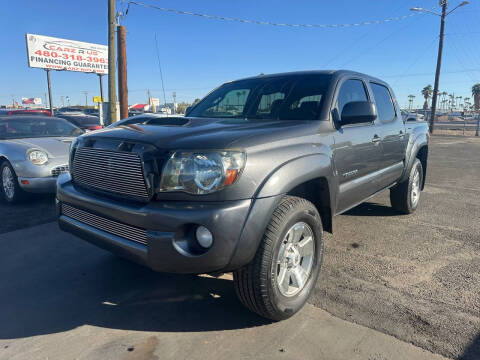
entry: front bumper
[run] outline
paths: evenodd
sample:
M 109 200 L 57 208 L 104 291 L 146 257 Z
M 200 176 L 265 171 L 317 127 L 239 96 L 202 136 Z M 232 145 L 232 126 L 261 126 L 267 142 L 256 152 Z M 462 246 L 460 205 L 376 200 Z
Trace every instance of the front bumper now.
M 258 216 L 270 218 L 268 214 L 276 199 L 272 198 L 259 199 L 254 202 L 250 199 L 233 201 L 215 202 L 189 202 L 155 201 L 145 204 L 116 200 L 92 194 L 74 186 L 68 176 L 60 176 L 57 186 L 57 214 L 60 228 L 94 244 L 157 271 L 177 273 L 203 273 L 232 270 L 245 264 L 253 258 L 267 223 Z M 146 230 L 146 244 L 132 241 L 99 228 L 87 224 L 62 213 L 62 204 L 68 205 L 111 221 Z M 187 245 L 195 241 L 195 228 L 200 225 L 207 227 L 213 234 L 213 246 L 203 253 L 192 253 Z
M 57 177 L 46 177 L 36 178 L 22 177 L 18 177 L 18 182 L 20 186 L 24 191 L 34 193 L 55 193 L 56 187 Z

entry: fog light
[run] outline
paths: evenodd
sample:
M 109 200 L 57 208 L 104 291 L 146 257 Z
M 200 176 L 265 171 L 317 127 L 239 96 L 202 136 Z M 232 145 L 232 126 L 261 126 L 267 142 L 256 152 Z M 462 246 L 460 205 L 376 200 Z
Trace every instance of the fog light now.
M 207 248 L 211 247 L 213 242 L 213 236 L 211 232 L 205 227 L 203 226 L 199 226 L 196 230 L 196 238 L 198 242 L 202 247 Z

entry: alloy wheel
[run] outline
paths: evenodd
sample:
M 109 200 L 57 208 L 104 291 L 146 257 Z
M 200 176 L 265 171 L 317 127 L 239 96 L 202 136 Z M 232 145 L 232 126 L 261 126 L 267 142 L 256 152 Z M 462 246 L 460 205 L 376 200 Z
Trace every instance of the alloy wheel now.
M 5 195 L 9 200 L 13 199 L 15 192 L 14 176 L 11 170 L 8 166 L 3 167 L 2 176 L 2 183 L 3 191 Z
M 291 227 L 287 232 L 280 246 L 276 267 L 276 280 L 278 288 L 282 295 L 288 297 L 292 297 L 299 293 L 305 286 L 312 271 L 315 253 L 315 244 L 313 232 L 310 226 L 303 222 L 298 222 Z

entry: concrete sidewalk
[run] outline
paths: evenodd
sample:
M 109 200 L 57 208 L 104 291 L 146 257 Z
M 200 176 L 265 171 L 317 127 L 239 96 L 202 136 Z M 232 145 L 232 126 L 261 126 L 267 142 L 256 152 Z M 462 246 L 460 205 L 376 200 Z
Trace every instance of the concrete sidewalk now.
M 6 341 L 0 340 L 0 359 L 103 359 L 143 359 L 200 359 L 273 359 L 372 360 L 403 360 L 407 359 L 424 360 L 439 360 L 444 358 L 376 331 L 338 319 L 310 304 L 303 311 L 293 318 L 283 322 L 245 329 L 220 331 L 175 333 L 169 332 L 138 332 L 107 329 L 86 325 L 69 331 L 60 333 Z
M 205 277 L 158 274 L 112 256 L 105 252 L 58 230 L 55 222 L 0 235 L 0 250 L 2 257 L 0 272 L 0 359 L 16 360 L 21 359 L 202 359 L 367 359 L 378 360 L 391 359 L 440 359 L 444 358 L 374 330 L 339 319 L 309 304 L 298 314 L 289 320 L 277 323 L 266 322 L 243 308 L 236 298 L 228 275 L 219 279 Z

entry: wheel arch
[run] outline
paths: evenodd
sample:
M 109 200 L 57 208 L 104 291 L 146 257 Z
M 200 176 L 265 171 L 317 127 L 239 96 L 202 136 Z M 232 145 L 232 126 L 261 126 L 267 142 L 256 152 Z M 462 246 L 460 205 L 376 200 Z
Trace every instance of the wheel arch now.
M 424 189 L 427 171 L 427 167 L 428 163 L 427 158 L 428 160 L 428 154 L 429 148 L 428 150 L 428 145 L 422 145 L 418 150 L 415 157 L 419 159 L 422 165 L 423 171 L 423 177 L 421 186 L 421 190 L 423 190 Z
M 415 159 L 418 158 L 422 163 L 424 171 L 423 181 L 422 186 L 422 191 L 425 183 L 426 174 L 428 159 L 428 155 L 429 139 L 428 134 L 424 133 L 420 133 L 417 137 L 413 138 L 409 143 L 407 147 L 405 161 L 405 166 L 404 171 L 399 183 L 405 181 L 408 177 L 412 166 Z
M 323 154 L 314 154 L 291 160 L 274 170 L 259 187 L 252 202 L 250 210 L 237 243 L 237 246 L 227 267 L 227 271 L 236 269 L 250 262 L 254 256 L 273 213 L 284 195 L 291 195 L 302 197 L 311 202 L 315 205 L 322 219 L 322 224 L 325 231 L 333 232 L 332 218 L 335 193 L 332 188 L 332 180 L 333 172 L 330 157 Z
M 322 220 L 323 229 L 329 233 L 333 233 L 333 227 L 332 214 L 329 183 L 326 177 L 319 177 L 307 181 L 296 186 L 286 193 L 286 195 L 301 197 L 309 201 L 317 208 Z

